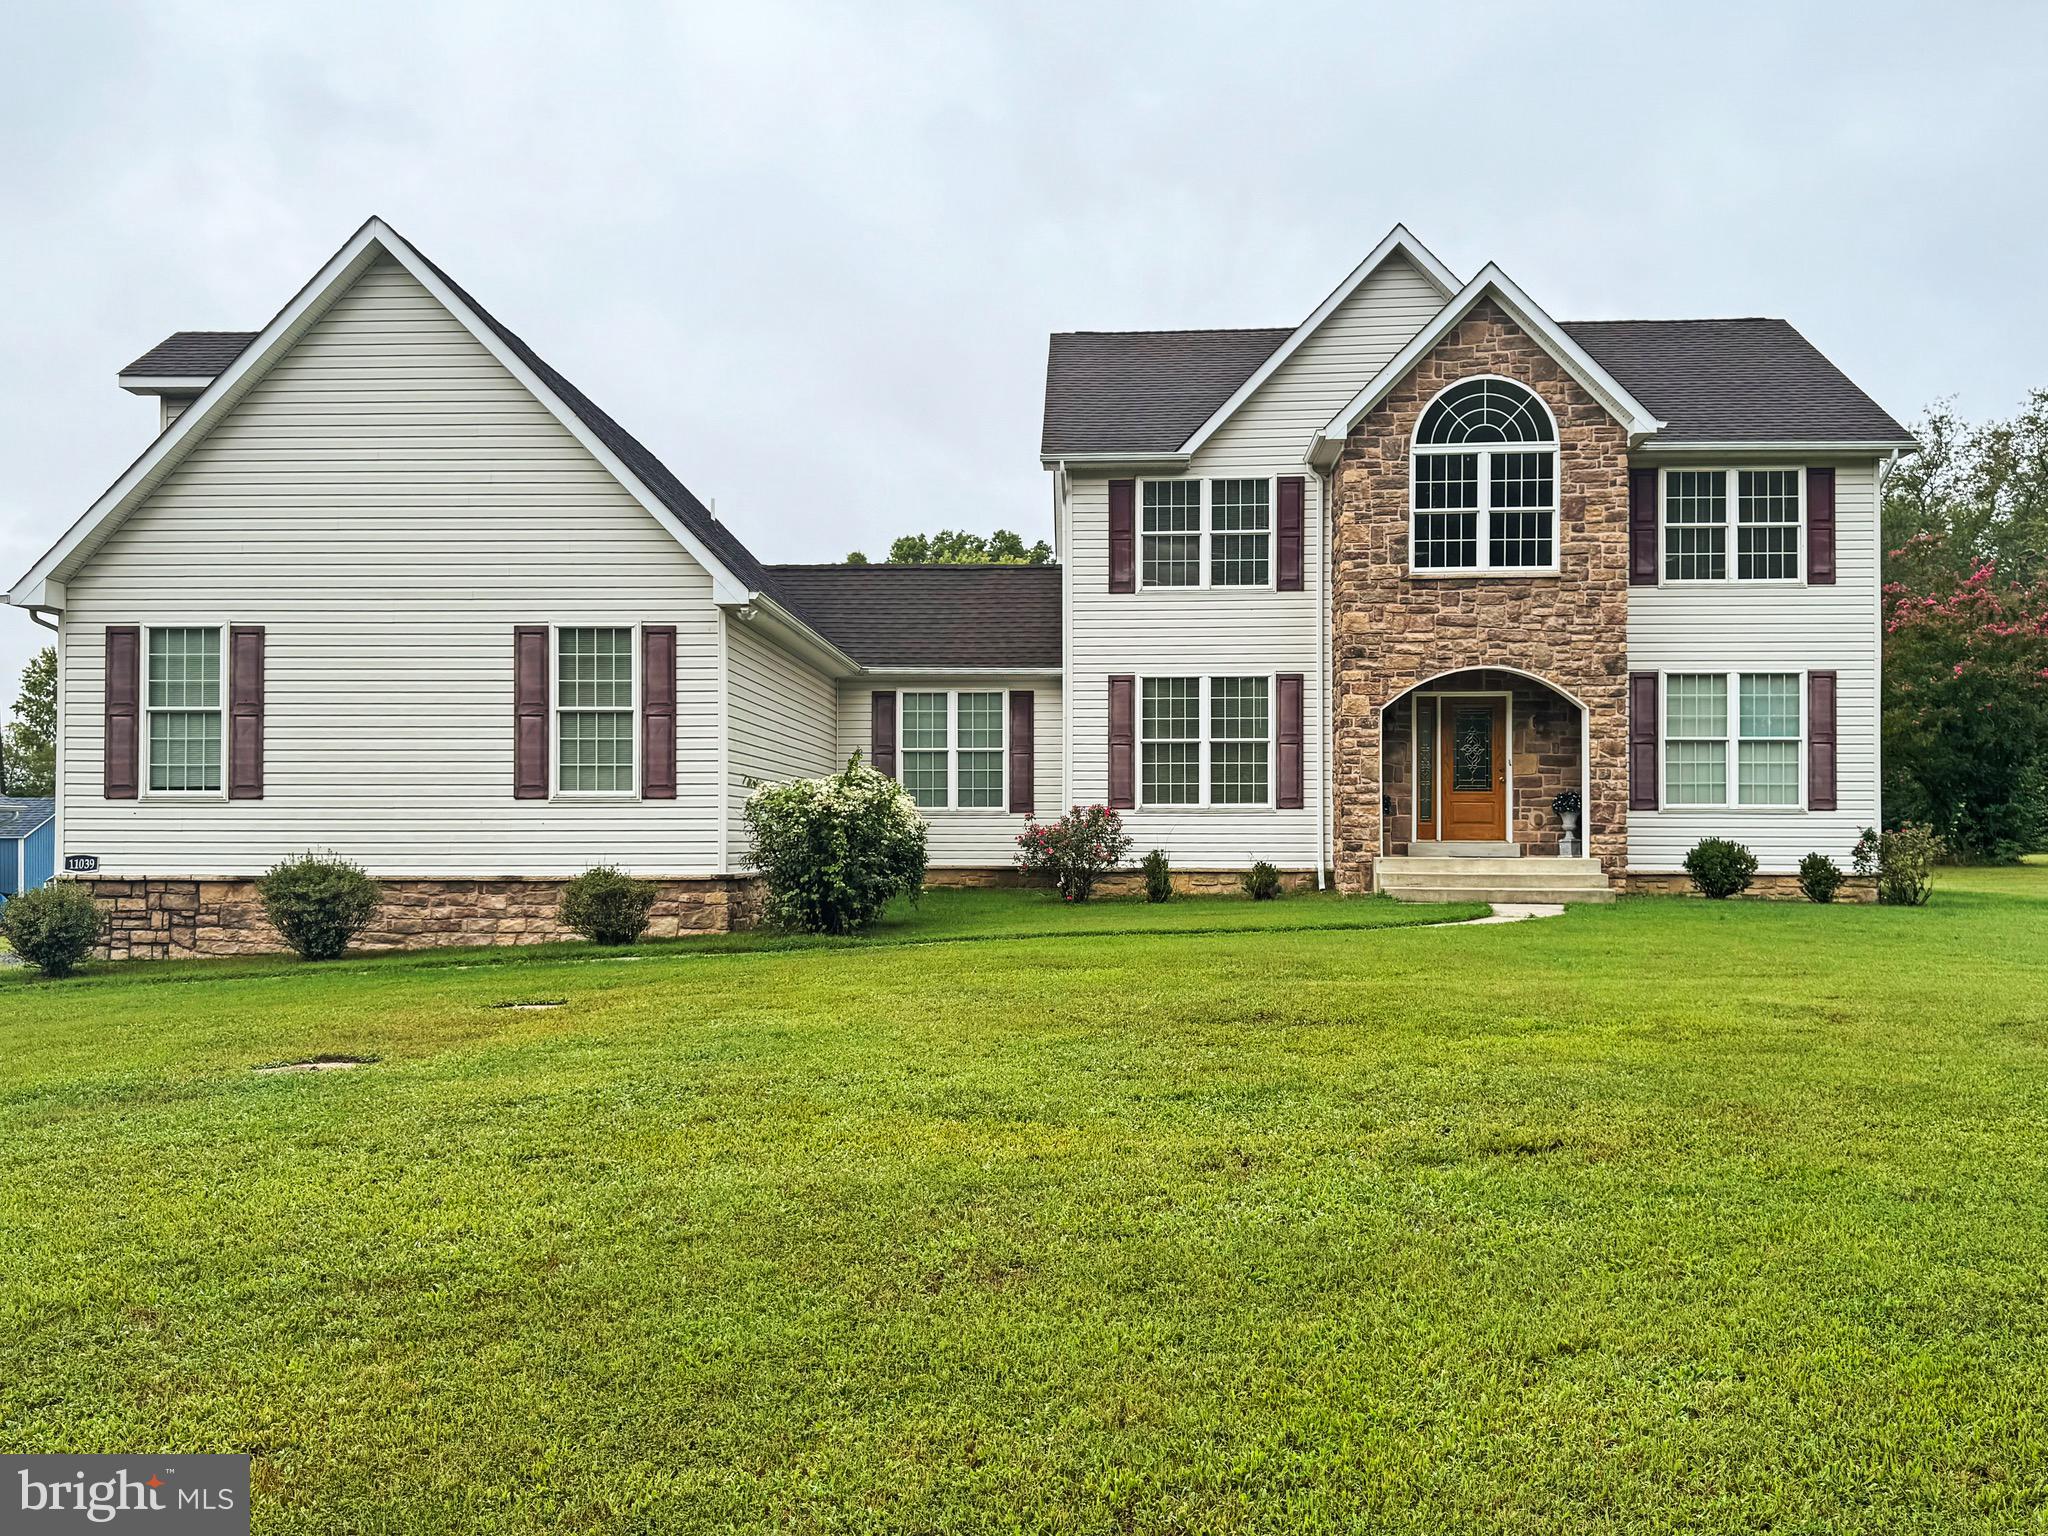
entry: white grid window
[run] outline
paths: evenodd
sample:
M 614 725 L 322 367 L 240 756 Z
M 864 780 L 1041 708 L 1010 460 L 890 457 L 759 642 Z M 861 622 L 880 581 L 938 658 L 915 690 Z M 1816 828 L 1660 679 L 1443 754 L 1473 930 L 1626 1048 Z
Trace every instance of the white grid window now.
M 948 743 L 948 695 L 944 692 L 904 692 L 900 697 L 900 743 L 901 781 L 917 805 L 924 808 L 944 808 L 948 803 L 949 760 Z
M 1738 477 L 1737 577 L 1746 580 L 1796 580 L 1800 574 L 1799 547 L 1801 516 L 1800 471 L 1788 470 L 1740 471 Z
M 1665 575 L 1668 580 L 1722 580 L 1727 575 L 1727 492 L 1725 471 L 1670 471 L 1665 477 Z
M 1663 475 L 1663 568 L 1666 581 L 1798 581 L 1801 576 L 1804 474 L 1802 469 L 1667 469 Z
M 899 757 L 901 782 L 921 809 L 1001 809 L 1007 803 L 1005 694 L 1000 691 L 927 691 L 903 692 L 899 697 Z
M 1142 486 L 1142 584 L 1147 587 L 1196 587 L 1202 585 L 1201 480 L 1146 480 Z
M 1797 808 L 1801 803 L 1803 673 L 1746 673 L 1669 674 L 1665 678 L 1665 805 L 1674 807 L 1724 806 Z
M 1200 704 L 1201 680 L 1196 678 L 1149 678 L 1142 681 L 1141 734 L 1142 758 L 1141 793 L 1145 805 L 1192 805 L 1200 802 Z
M 1797 806 L 1800 802 L 1799 767 L 1801 732 L 1801 678 L 1799 674 L 1744 674 L 1739 679 L 1738 801 L 1742 805 Z
M 1674 674 L 1666 678 L 1666 803 L 1673 806 L 1726 804 L 1728 677 L 1717 674 Z
M 1210 680 L 1210 799 L 1213 804 L 1264 805 L 1268 799 L 1270 730 L 1269 683 L 1266 677 L 1216 678 Z
M 1212 480 L 1210 484 L 1211 558 L 1211 585 L 1265 587 L 1270 579 L 1271 483 L 1265 479 Z
M 632 794 L 636 787 L 634 636 L 633 628 L 564 627 L 557 631 L 557 791 L 566 794 Z
M 1412 462 L 1411 570 L 1474 573 L 1556 570 L 1556 433 L 1548 413 L 1533 393 L 1506 380 L 1481 378 L 1462 381 L 1441 393 L 1425 411 L 1418 426 Z
M 1269 588 L 1272 583 L 1272 525 L 1275 482 L 1269 478 L 1196 479 L 1146 480 L 1140 483 L 1140 575 L 1142 588 Z
M 147 718 L 149 792 L 171 794 L 218 794 L 222 787 L 222 734 L 221 633 L 217 627 L 152 628 L 148 631 L 144 701 Z
M 1140 801 L 1145 806 L 1271 806 L 1272 679 L 1266 676 L 1240 677 L 1161 677 L 1140 680 Z

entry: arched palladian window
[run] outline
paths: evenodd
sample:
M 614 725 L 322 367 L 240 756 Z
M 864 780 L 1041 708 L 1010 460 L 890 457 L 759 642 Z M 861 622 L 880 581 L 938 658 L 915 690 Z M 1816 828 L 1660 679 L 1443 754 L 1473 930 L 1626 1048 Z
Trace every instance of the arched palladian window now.
M 1520 572 L 1556 570 L 1557 431 L 1545 403 L 1523 386 L 1498 377 L 1464 379 L 1441 392 L 1424 411 L 1415 434 L 1412 481 L 1411 570 L 1436 572 Z

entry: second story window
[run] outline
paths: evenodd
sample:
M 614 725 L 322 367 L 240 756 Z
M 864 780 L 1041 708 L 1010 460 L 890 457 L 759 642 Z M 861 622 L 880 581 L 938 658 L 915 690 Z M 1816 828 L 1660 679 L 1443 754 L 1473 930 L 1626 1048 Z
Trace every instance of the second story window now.
M 1799 581 L 1801 573 L 1802 475 L 1798 469 L 1670 469 L 1663 473 L 1663 564 L 1665 581 Z
M 1267 478 L 1148 480 L 1142 483 L 1140 538 L 1141 584 L 1143 588 L 1266 587 L 1272 585 L 1272 522 L 1273 482 Z
M 1556 571 L 1557 433 L 1548 409 L 1531 391 L 1507 380 L 1485 377 L 1460 381 L 1439 394 L 1424 411 L 1415 434 L 1412 475 L 1411 571 L 1433 574 L 1503 574 Z

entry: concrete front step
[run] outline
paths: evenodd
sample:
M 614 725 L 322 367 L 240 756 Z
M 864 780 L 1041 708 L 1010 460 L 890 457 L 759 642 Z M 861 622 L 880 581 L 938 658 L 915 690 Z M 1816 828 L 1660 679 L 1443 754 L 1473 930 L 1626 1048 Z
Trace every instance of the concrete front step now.
M 1388 885 L 1382 887 L 1385 893 L 1397 901 L 1423 903 L 1445 903 L 1479 901 L 1514 904 L 1605 904 L 1614 902 L 1616 893 L 1610 888 L 1589 886 L 1492 888 L 1414 884 Z
M 1554 883 L 1607 883 L 1604 872 L 1596 859 L 1545 857 L 1483 859 L 1467 857 L 1417 856 L 1390 856 L 1378 861 L 1383 880 L 1392 877 L 1455 875 L 1461 877 L 1513 879 L 1528 876 Z

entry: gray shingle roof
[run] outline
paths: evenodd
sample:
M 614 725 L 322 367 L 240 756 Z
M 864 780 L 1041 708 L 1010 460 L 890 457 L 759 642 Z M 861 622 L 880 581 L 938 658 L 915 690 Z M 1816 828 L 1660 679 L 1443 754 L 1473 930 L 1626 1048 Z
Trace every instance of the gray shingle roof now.
M 55 803 L 53 798 L 0 796 L 0 839 L 18 839 L 50 820 L 54 814 Z
M 1050 339 L 1041 452 L 1048 456 L 1097 452 L 1174 452 L 1292 332 L 1292 327 L 1242 330 L 1054 333 Z
M 1661 437 L 1673 441 L 1804 441 L 1901 442 L 1910 435 L 1786 321 L 1775 319 L 1565 322 L 1562 328 L 1668 427 Z M 1174 452 L 1292 332 L 1288 327 L 1257 330 L 1057 333 L 1051 336 L 1042 440 L 1043 454 Z
M 1786 321 L 1771 318 L 1563 322 L 1561 327 L 1667 426 L 1658 438 L 1676 442 L 1847 441 L 1900 442 L 1911 435 Z
M 259 333 L 238 331 L 178 331 L 120 370 L 121 376 L 212 378 L 227 368 Z
M 798 611 L 829 640 L 866 667 L 940 671 L 962 668 L 1048 669 L 1062 665 L 1060 568 L 1056 565 L 867 565 L 779 565 L 769 568 Z

